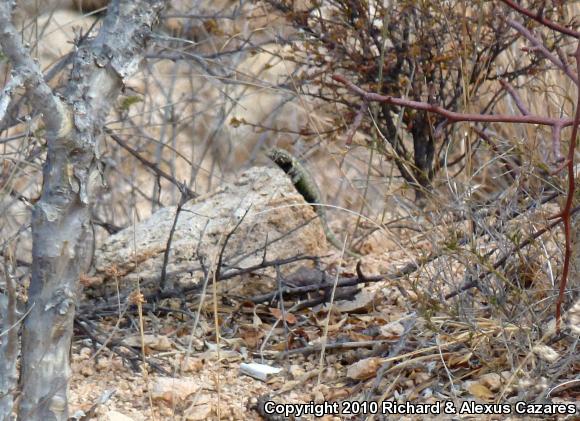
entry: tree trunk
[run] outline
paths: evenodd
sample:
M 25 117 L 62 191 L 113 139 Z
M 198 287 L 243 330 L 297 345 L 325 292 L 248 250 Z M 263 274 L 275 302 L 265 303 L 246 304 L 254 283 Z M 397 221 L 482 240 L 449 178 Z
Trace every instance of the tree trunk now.
M 68 84 L 63 95 L 55 94 L 44 81 L 39 69 L 19 40 L 18 35 L 10 23 L 8 2 L 0 6 L 0 41 L 3 51 L 14 65 L 14 75 L 22 74 L 34 111 L 43 113 L 46 128 L 47 160 L 44 166 L 42 194 L 32 213 L 33 254 L 31 283 L 28 293 L 28 314 L 23 327 L 20 386 L 22 390 L 18 419 L 25 421 L 68 420 L 68 383 L 70 375 L 70 352 L 76 303 L 82 266 L 92 245 L 89 208 L 93 180 L 97 165 L 97 140 L 102 132 L 106 116 L 121 90 L 125 79 L 135 73 L 143 56 L 145 46 L 151 35 L 151 28 L 165 4 L 163 0 L 139 0 L 137 1 L 111 2 L 103 25 L 97 37 L 78 46 Z
M 6 294 L 0 294 L 0 421 L 8 421 L 12 419 L 12 414 L 14 405 L 13 396 L 18 382 L 17 367 L 18 345 L 19 344 L 15 282 L 13 276 L 10 258 L 5 250 L 4 263 L 4 271 L 6 290 Z

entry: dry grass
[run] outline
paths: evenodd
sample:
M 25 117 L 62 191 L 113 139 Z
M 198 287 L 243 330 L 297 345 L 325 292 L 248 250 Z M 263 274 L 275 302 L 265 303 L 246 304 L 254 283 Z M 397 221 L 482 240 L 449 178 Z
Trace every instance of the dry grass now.
M 555 296 L 562 264 L 562 233 L 556 228 L 518 250 L 523 240 L 549 223 L 547 218 L 558 210 L 557 200 L 541 204 L 546 191 L 564 192 L 563 180 L 546 172 L 551 160 L 549 131 L 532 126 L 492 125 L 487 129 L 496 149 L 482 141 L 469 125 L 460 125 L 453 131 L 446 162 L 471 152 L 464 171 L 442 170 L 434 181 L 433 193 L 424 208 L 414 205 L 409 187 L 401 180 L 391 161 L 368 150 L 368 136 L 356 135 L 353 148 L 346 150 L 339 144 L 326 144 L 325 132 L 337 130 L 335 115 L 344 115 L 344 108 L 324 105 L 294 87 L 296 68 L 284 58 L 288 50 L 274 41 L 277 31 L 290 31 L 276 14 L 268 24 L 264 5 L 246 5 L 233 25 L 235 34 L 211 25 L 194 31 L 200 38 L 183 47 L 164 37 L 165 54 L 188 53 L 194 60 L 181 63 L 159 58 L 145 67 L 140 77 L 130 82 L 118 108 L 110 115 L 108 127 L 120 134 L 148 161 L 203 194 L 226 180 L 234 180 L 240 168 L 265 162 L 260 149 L 275 144 L 290 147 L 304 158 L 330 203 L 349 212 L 329 212 L 334 232 L 342 232 L 364 253 L 363 268 L 367 274 L 390 273 L 407 263 L 436 253 L 439 257 L 407 277 L 366 287 L 375 295 L 372 303 L 352 314 L 318 308 L 298 311 L 300 327 L 293 327 L 312 344 L 365 341 L 381 341 L 380 350 L 334 350 L 290 357 L 280 363 L 287 371 L 268 385 L 238 377 L 238 363 L 256 353 L 263 338 L 271 331 L 270 344 L 264 355 L 272 357 L 288 345 L 288 337 L 267 305 L 257 305 L 249 313 L 242 303 L 243 283 L 235 297 L 223 292 L 223 302 L 215 291 L 211 304 L 199 302 L 200 327 L 190 338 L 189 322 L 180 317 L 139 314 L 138 324 L 124 323 L 122 334 L 141 332 L 143 354 L 160 360 L 173 374 L 204 386 L 195 396 L 209 396 L 209 418 L 220 412 L 225 419 L 249 419 L 258 415 L 246 407 L 253 397 L 272 391 L 279 400 L 303 402 L 336 399 L 372 399 L 420 402 L 476 400 L 483 403 L 578 401 L 578 354 L 579 304 L 568 298 L 564 329 L 558 335 L 553 320 Z M 0 143 L 0 244 L 17 243 L 17 257 L 25 264 L 30 256 L 29 205 L 20 195 L 33 201 L 38 196 L 44 147 L 35 122 L 25 122 L 4 133 Z M 135 213 L 137 221 L 180 199 L 176 186 L 147 169 L 116 144 L 106 139 L 101 146 L 107 187 L 96 200 L 93 212 L 97 220 L 128 227 Z M 107 406 L 149 419 L 146 410 L 154 411 L 158 419 L 178 419 L 197 407 L 191 396 L 180 401 L 157 396 L 146 406 L 146 377 L 128 369 L 120 359 L 105 349 L 94 362 L 89 356 L 93 351 L 87 339 L 75 345 L 74 400 L 84 410 L 104 388 L 114 387 L 120 377 L 123 384 Z M 571 115 L 576 98 L 569 80 L 553 69 L 516 79 L 518 92 L 531 113 L 550 116 Z M 530 60 L 517 42 L 499 58 L 497 65 L 507 67 Z M 475 110 L 490 100 L 499 83 L 488 82 L 478 97 L 466 99 L 465 110 Z M 348 378 L 348 368 L 358 362 L 372 359 L 374 367 L 363 380 Z M 145 345 L 145 335 L 169 337 L 171 347 L 162 351 Z M 493 110 L 499 113 L 518 114 L 514 101 L 507 95 L 498 100 Z M 244 37 L 261 44 L 257 55 L 235 51 Z M 193 343 L 193 361 L 202 361 L 196 369 L 182 367 L 188 343 Z M 104 331 L 118 335 L 119 317 L 100 320 Z M 447 300 L 443 297 L 477 278 L 478 286 Z M 327 267 L 354 271 L 354 262 L 341 263 L 335 254 Z M 178 301 L 176 305 L 195 314 L 199 304 Z M 518 163 L 518 176 L 509 176 L 505 162 Z M 571 278 L 569 298 L 578 294 L 578 279 Z M 26 285 L 28 265 L 22 264 L 18 271 Z M 97 227 L 97 244 L 109 234 Z M 220 340 L 220 329 L 237 332 Z M 578 13 L 578 5 L 569 5 L 568 16 Z M 506 255 L 505 263 L 494 268 L 494 262 Z M 317 369 L 318 382 L 306 373 Z M 228 3 L 222 14 L 230 14 L 234 7 Z M 38 38 L 40 58 L 46 47 Z M 75 16 L 86 26 L 92 20 Z M 217 362 L 207 349 L 217 350 Z M 152 374 L 148 382 L 155 383 L 158 375 Z M 573 45 L 562 45 L 568 54 Z

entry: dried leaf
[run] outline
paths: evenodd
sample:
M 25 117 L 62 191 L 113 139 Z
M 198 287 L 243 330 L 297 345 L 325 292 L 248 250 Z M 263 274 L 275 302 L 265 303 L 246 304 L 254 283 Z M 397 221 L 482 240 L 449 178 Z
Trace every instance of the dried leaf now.
M 254 326 L 246 325 L 242 325 L 240 328 L 240 336 L 243 340 L 248 348 L 254 349 L 258 346 L 265 334 L 263 330 Z
M 158 351 L 168 351 L 173 349 L 173 344 L 167 336 L 161 335 L 143 335 L 143 345 L 147 348 Z M 132 347 L 139 348 L 142 346 L 142 340 L 140 335 L 135 335 L 124 339 L 124 345 Z
M 533 347 L 533 352 L 540 358 L 548 362 L 552 363 L 558 360 L 560 356 L 557 351 L 550 347 L 546 345 L 542 344 L 538 344 Z
M 484 400 L 492 400 L 495 398 L 495 394 L 491 391 L 485 386 L 478 382 L 472 382 L 467 385 L 467 389 L 470 394 L 479 399 Z
M 297 321 L 296 316 L 291 313 L 287 312 L 285 312 L 285 318 L 287 323 L 291 324 L 295 324 Z M 275 316 L 278 320 L 282 320 L 283 316 L 282 312 L 280 309 L 276 308 L 269 308 L 271 314 Z
M 347 376 L 352 379 L 359 380 L 364 380 L 373 377 L 382 364 L 381 359 L 377 357 L 373 357 L 361 360 L 351 365 L 347 370 Z
M 371 308 L 375 297 L 375 292 L 367 291 L 368 290 L 363 290 L 356 294 L 353 300 L 343 300 L 336 303 L 334 307 L 335 310 L 340 312 L 347 313 L 364 310 L 365 309 Z
M 379 328 L 380 334 L 386 338 L 398 338 L 404 333 L 405 329 L 401 322 L 395 321 L 382 326 Z
M 458 354 L 455 354 L 448 359 L 447 363 L 449 367 L 465 367 L 469 366 L 469 361 L 473 354 L 470 352 L 465 352 L 467 353 L 456 355 Z
M 489 388 L 490 390 L 495 392 L 499 390 L 502 384 L 501 376 L 497 373 L 486 373 L 479 378 L 479 382 L 483 385 Z

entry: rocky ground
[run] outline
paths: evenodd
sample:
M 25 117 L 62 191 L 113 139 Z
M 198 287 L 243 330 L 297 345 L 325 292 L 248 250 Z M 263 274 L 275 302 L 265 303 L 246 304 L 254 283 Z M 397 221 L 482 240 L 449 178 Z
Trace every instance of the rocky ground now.
M 342 258 L 341 252 L 328 247 L 318 218 L 281 171 L 269 168 L 253 168 L 244 173 L 235 184 L 222 186 L 213 193 L 185 203 L 175 223 L 176 208 L 164 208 L 145 221 L 109 237 L 96 253 L 95 268 L 84 280 L 86 296 L 79 310 L 76 341 L 72 353 L 74 374 L 70 392 L 77 419 L 126 420 L 240 420 L 315 419 L 310 415 L 284 417 L 266 414 L 264 403 L 270 400 L 285 404 L 284 410 L 313 409 L 315 404 L 337 402 L 338 407 L 326 407 L 321 420 L 364 419 L 498 419 L 499 415 L 480 415 L 474 405 L 501 412 L 493 403 L 508 403 L 503 418 L 516 415 L 516 402 L 544 404 L 541 411 L 577 411 L 578 388 L 572 379 L 579 366 L 566 341 L 558 341 L 554 324 L 546 325 L 543 338 L 528 337 L 529 343 L 517 346 L 533 327 L 506 323 L 493 318 L 480 296 L 470 292 L 471 309 L 468 318 L 450 308 L 465 305 L 461 298 L 447 306 L 431 301 L 438 281 L 446 293 L 459 287 L 463 278 L 454 264 L 443 256 L 425 263 L 420 270 L 408 271 L 409 263 L 432 251 L 432 243 L 409 233 L 386 239 L 387 233 L 369 235 L 359 247 L 364 254 L 360 261 Z M 283 303 L 258 297 L 285 288 L 309 287 L 337 281 L 336 291 L 312 288 L 308 294 L 288 293 Z M 253 362 L 280 369 L 260 380 L 242 372 L 242 365 Z M 565 318 L 569 331 L 578 333 L 580 305 Z M 439 405 L 440 413 L 405 415 L 405 411 L 422 411 L 430 405 Z M 434 279 L 433 273 L 445 273 L 453 282 Z M 389 405 L 412 405 L 391 414 Z M 174 225 L 170 251 L 165 262 L 168 237 Z M 158 291 L 165 265 L 166 287 Z M 399 273 L 399 277 L 381 278 L 386 273 Z M 561 414 L 560 419 L 573 419 L 577 415 Z M 322 256 L 318 261 L 296 257 Z M 223 267 L 217 275 L 215 269 L 220 260 Z M 531 411 L 524 405 L 517 410 Z

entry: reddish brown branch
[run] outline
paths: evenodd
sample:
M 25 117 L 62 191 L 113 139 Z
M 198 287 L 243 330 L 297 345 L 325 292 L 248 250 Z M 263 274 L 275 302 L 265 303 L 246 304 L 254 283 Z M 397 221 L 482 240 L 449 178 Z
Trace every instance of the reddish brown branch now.
M 336 81 L 343 84 L 354 93 L 362 97 L 365 102 L 379 102 L 386 103 L 418 110 L 422 110 L 440 115 L 446 119 L 448 123 L 463 122 L 478 122 L 499 123 L 503 122 L 510 123 L 543 125 L 552 127 L 552 140 L 555 162 L 561 162 L 562 158 L 560 152 L 560 135 L 562 128 L 570 126 L 574 123 L 574 120 L 569 118 L 554 118 L 529 114 L 519 97 L 511 87 L 504 86 L 516 101 L 517 106 L 524 115 L 520 116 L 515 116 L 500 114 L 472 114 L 453 112 L 435 104 L 382 95 L 368 92 L 351 82 L 341 75 L 333 75 L 332 78 Z M 565 168 L 565 163 L 553 170 L 554 174 Z
M 363 101 L 356 115 L 352 125 L 347 134 L 346 143 L 347 146 L 350 146 L 352 142 L 353 138 L 361 124 L 364 113 L 367 107 L 367 103 Z
M 576 110 L 570 142 L 567 160 L 568 186 L 568 192 L 564 208 L 562 210 L 561 214 L 564 225 L 565 239 L 565 252 L 563 269 L 558 298 L 556 305 L 556 315 L 557 327 L 558 329 L 561 317 L 561 308 L 563 301 L 565 288 L 567 283 L 572 252 L 571 239 L 571 213 L 574 197 L 575 188 L 574 165 L 575 148 L 577 140 L 578 126 L 580 123 L 580 85 L 577 85 L 577 99 Z M 579 72 L 580 70 L 580 40 L 575 53 L 576 64 Z
M 352 92 L 361 97 L 365 104 L 369 102 L 377 102 L 394 105 L 436 114 L 444 118 L 446 123 L 465 122 L 530 124 L 549 126 L 552 128 L 552 145 L 556 162 L 561 162 L 558 170 L 567 169 L 568 185 L 566 201 L 558 216 L 559 220 L 553 223 L 553 227 L 560 222 L 564 224 L 565 242 L 565 250 L 562 276 L 559 286 L 559 292 L 556 304 L 556 317 L 558 329 L 560 323 L 562 306 L 569 273 L 572 254 L 571 233 L 571 220 L 575 189 L 574 168 L 574 160 L 578 130 L 580 122 L 580 32 L 567 28 L 544 17 L 543 7 L 537 12 L 533 12 L 511 0 L 501 0 L 508 6 L 514 10 L 557 32 L 579 39 L 575 55 L 576 63 L 576 74 L 571 70 L 562 52 L 558 50 L 556 55 L 549 51 L 543 43 L 529 30 L 514 20 L 507 19 L 508 24 L 531 42 L 534 51 L 540 54 L 550 61 L 567 75 L 577 85 L 577 99 L 575 115 L 573 119 L 567 118 L 555 118 L 530 114 L 516 92 L 508 85 L 504 83 L 504 87 L 514 99 L 519 110 L 524 115 L 518 116 L 499 114 L 473 114 L 456 112 L 428 102 L 416 101 L 368 92 L 340 75 L 331 76 L 334 80 L 344 85 Z M 573 125 L 567 159 L 563 161 L 560 152 L 561 129 Z
M 507 82 L 501 79 L 500 78 L 500 83 L 502 86 L 509 94 L 511 96 L 522 115 L 528 115 L 530 114 L 526 107 L 521 98 L 512 86 Z
M 565 252 L 562 278 L 559 287 L 559 294 L 556 306 L 556 318 L 559 327 L 561 315 L 561 308 L 568 277 L 572 251 L 571 240 L 571 223 L 572 207 L 575 189 L 574 172 L 574 157 L 578 127 L 580 123 L 580 84 L 577 84 L 578 100 L 574 119 L 561 119 L 525 114 L 521 116 L 512 116 L 500 114 L 483 115 L 479 114 L 466 114 L 451 111 L 437 105 L 425 102 L 415 101 L 372 93 L 368 92 L 351 82 L 341 75 L 333 75 L 333 79 L 349 88 L 353 92 L 358 95 L 366 102 L 378 102 L 391 104 L 429 112 L 443 116 L 450 122 L 501 122 L 546 125 L 552 127 L 554 149 L 560 145 L 560 133 L 562 128 L 572 125 L 573 127 L 567 158 L 562 168 L 566 167 L 568 174 L 568 193 L 565 205 L 559 215 L 561 220 L 556 223 L 563 222 L 565 234 Z M 578 72 L 580 70 L 580 41 L 575 54 Z M 517 106 L 524 113 L 528 112 L 521 104 Z M 559 151 L 554 156 L 559 159 Z
M 518 22 L 511 19 L 507 19 L 508 24 L 528 40 L 533 46 L 533 51 L 539 53 L 561 70 L 577 84 L 578 84 L 578 76 L 573 73 L 566 62 L 550 52 L 542 42 L 530 31 Z
M 554 127 L 555 126 L 567 127 L 572 125 L 575 120 L 567 118 L 562 119 L 535 115 L 528 115 L 516 116 L 500 114 L 477 114 L 461 113 L 448 110 L 438 105 L 425 102 L 411 100 L 367 92 L 353 83 L 349 81 L 342 75 L 333 75 L 332 78 L 336 81 L 343 84 L 366 101 L 371 102 L 380 102 L 425 111 L 439 115 L 445 118 L 451 123 L 458 122 L 518 123 L 523 124 L 534 124 Z
M 567 28 L 557 23 L 545 18 L 542 13 L 535 13 L 528 9 L 521 6 L 517 4 L 512 0 L 500 0 L 511 8 L 524 15 L 529 17 L 534 20 L 556 31 L 573 37 L 580 40 L 580 33 L 572 29 Z

